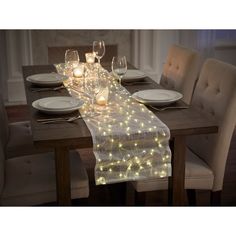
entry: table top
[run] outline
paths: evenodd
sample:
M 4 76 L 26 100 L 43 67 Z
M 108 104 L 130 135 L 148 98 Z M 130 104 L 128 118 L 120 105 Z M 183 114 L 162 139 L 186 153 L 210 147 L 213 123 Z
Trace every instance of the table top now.
M 35 65 L 33 66 L 23 66 L 23 74 L 26 94 L 27 102 L 31 116 L 31 122 L 34 144 L 40 146 L 49 147 L 66 146 L 72 148 L 87 148 L 92 147 L 92 136 L 83 119 L 80 119 L 74 122 L 70 123 L 44 124 L 38 123 L 36 120 L 40 118 L 46 118 L 50 115 L 42 114 L 32 107 L 32 102 L 43 97 L 58 96 L 63 96 L 68 95 L 68 91 L 65 89 L 55 91 L 33 92 L 30 90 L 31 84 L 25 79 L 32 74 L 45 73 L 49 73 L 55 71 L 54 65 Z M 209 133 L 216 133 L 218 129 L 217 123 L 211 115 L 204 112 L 193 107 L 189 107 L 188 109 L 179 109 L 167 110 L 159 112 L 150 108 L 157 117 L 167 125 L 170 130 L 171 136 L 172 137 L 184 135 L 191 135 Z M 145 80 L 151 83 L 141 84 L 135 84 L 125 85 L 126 89 L 131 93 L 141 90 L 159 88 L 161 86 L 146 76 Z

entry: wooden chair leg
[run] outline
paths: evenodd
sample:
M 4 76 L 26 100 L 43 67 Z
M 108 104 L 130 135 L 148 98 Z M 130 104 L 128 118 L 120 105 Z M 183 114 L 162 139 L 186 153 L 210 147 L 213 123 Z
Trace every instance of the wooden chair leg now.
M 188 201 L 190 206 L 196 206 L 196 193 L 195 189 L 188 189 L 186 190 L 187 192 Z
M 135 190 L 135 205 L 138 206 L 145 206 L 146 198 L 146 192 L 136 192 Z
M 215 192 L 211 191 L 211 206 L 220 206 L 221 204 L 221 191 L 217 191 Z

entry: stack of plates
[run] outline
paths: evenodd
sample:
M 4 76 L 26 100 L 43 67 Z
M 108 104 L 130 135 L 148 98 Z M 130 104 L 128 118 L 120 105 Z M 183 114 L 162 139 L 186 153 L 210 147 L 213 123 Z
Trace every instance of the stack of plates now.
M 42 74 L 38 74 L 32 75 L 26 78 L 26 80 L 38 86 L 48 86 L 46 87 L 54 86 L 58 86 L 62 84 L 64 80 L 68 79 L 67 78 L 66 76 L 55 73 L 44 73 Z
M 162 106 L 167 105 L 171 103 L 175 102 L 181 99 L 184 96 L 180 93 L 172 90 L 158 89 L 151 89 L 149 90 L 145 90 L 139 91 L 133 94 L 132 97 L 136 99 L 138 101 L 145 104 Z
M 124 81 L 138 81 L 144 79 L 146 77 L 145 73 L 139 70 L 132 69 L 128 69 L 126 73 L 122 79 Z
M 82 100 L 70 97 L 64 96 L 59 96 L 55 97 L 48 97 L 37 100 L 32 103 L 32 106 L 36 109 L 45 113 L 50 114 L 65 114 L 70 113 L 74 111 L 79 109 L 84 103 Z

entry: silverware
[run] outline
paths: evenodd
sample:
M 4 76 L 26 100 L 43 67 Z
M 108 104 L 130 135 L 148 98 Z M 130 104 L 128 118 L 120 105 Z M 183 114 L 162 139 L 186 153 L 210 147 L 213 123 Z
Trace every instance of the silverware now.
M 31 88 L 31 91 L 34 92 L 49 91 L 55 91 L 66 88 L 62 85 L 61 86 L 55 87 L 40 88 Z
M 144 81 L 128 82 L 124 82 L 123 80 L 122 84 L 125 85 L 137 85 L 141 84 L 139 85 L 146 84 L 152 84 L 152 82 Z
M 190 107 L 188 106 L 173 106 L 158 108 L 151 105 L 147 105 L 150 107 L 155 110 L 160 111 L 162 111 L 170 109 L 186 109 Z
M 38 122 L 45 124 L 53 123 L 66 122 L 72 122 L 78 119 L 83 118 L 84 118 L 83 116 L 79 115 L 70 117 L 61 118 L 63 117 L 57 118 L 49 118 L 41 119 L 37 119 L 37 123 Z

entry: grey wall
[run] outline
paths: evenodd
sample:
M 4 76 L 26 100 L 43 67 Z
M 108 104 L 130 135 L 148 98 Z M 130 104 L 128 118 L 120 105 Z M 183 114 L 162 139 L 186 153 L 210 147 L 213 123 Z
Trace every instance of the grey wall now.
M 92 45 L 93 40 L 100 39 L 104 40 L 106 44 L 118 44 L 118 54 L 127 56 L 128 61 L 130 61 L 131 53 L 131 30 L 32 30 L 31 33 L 32 39 L 33 61 L 34 64 L 47 64 L 48 59 L 47 52 L 47 46 L 67 46 L 88 45 Z

